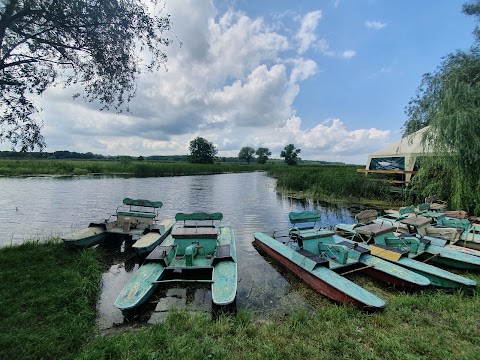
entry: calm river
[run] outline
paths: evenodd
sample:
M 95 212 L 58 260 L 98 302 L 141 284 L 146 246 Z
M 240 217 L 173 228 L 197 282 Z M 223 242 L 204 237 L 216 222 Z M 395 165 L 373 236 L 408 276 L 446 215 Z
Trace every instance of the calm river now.
M 0 200 L 0 245 L 19 243 L 32 239 L 46 239 L 86 227 L 92 221 L 102 221 L 115 212 L 125 197 L 162 201 L 161 218 L 173 218 L 176 212 L 221 212 L 225 215 L 221 225 L 231 226 L 235 233 L 238 262 L 238 281 L 237 308 L 249 308 L 260 316 L 276 313 L 286 313 L 289 309 L 308 302 L 295 288 L 296 279 L 286 274 L 268 259 L 262 257 L 252 245 L 252 232 L 259 231 L 270 233 L 275 229 L 285 229 L 288 225 L 288 213 L 295 210 L 316 209 L 322 211 L 322 225 L 332 225 L 339 222 L 354 222 L 352 215 L 347 207 L 329 206 L 312 201 L 296 200 L 278 194 L 275 190 L 275 181 L 260 172 L 252 173 L 197 176 L 142 178 L 102 177 L 87 176 L 83 177 L 48 177 L 0 178 L 2 193 Z M 113 307 L 113 303 L 120 290 L 139 266 L 129 249 L 122 248 L 111 260 L 103 275 L 102 292 L 98 304 L 100 328 L 105 329 L 125 321 L 120 311 Z

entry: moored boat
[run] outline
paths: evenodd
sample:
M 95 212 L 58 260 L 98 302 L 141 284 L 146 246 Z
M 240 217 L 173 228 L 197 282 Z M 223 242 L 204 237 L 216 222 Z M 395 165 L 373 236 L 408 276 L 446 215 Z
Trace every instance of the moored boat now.
M 99 244 L 104 244 L 110 242 L 115 242 L 128 239 L 131 240 L 135 236 L 142 236 L 148 228 L 155 226 L 159 210 L 163 205 L 161 201 L 153 201 L 137 199 L 124 198 L 123 205 L 118 207 L 116 213 L 104 221 L 97 223 L 90 223 L 88 228 L 77 231 L 64 235 L 61 237 L 66 247 L 71 248 L 77 248 L 77 249 L 90 247 Z
M 293 212 L 288 215 L 292 226 L 288 231 L 288 236 L 276 236 L 280 232 L 275 232 L 271 237 L 258 231 L 253 234 L 257 246 L 263 251 L 286 267 L 319 292 L 337 302 L 348 303 L 365 310 L 376 310 L 384 307 L 384 301 L 342 276 L 342 274 L 355 271 L 362 271 L 374 277 L 396 285 L 413 288 L 427 286 L 431 283 L 424 277 L 398 266 L 370 255 L 368 249 L 351 242 L 337 241 L 334 232 L 328 230 L 315 228 L 315 222 L 321 217 L 318 212 L 305 211 L 298 213 Z M 308 226 L 309 222 L 314 224 Z
M 428 256 L 427 261 L 433 261 L 463 268 L 476 269 L 479 263 L 480 258 L 467 254 L 433 245 L 427 240 L 417 238 L 413 236 L 397 236 L 394 234 L 395 228 L 387 223 L 371 223 L 373 224 L 359 226 L 352 229 L 352 235 L 351 239 L 361 243 L 362 246 L 368 246 L 372 255 L 382 258 L 406 267 L 411 270 L 427 277 L 436 286 L 454 288 L 472 288 L 476 286 L 475 281 L 428 264 L 415 260 L 416 257 L 420 257 Z M 345 235 L 346 227 L 342 225 L 338 225 L 341 233 Z
M 224 216 L 220 213 L 196 213 L 190 214 L 178 213 L 175 217 L 176 223 L 170 234 L 146 257 L 145 262 L 138 270 L 122 290 L 115 301 L 114 305 L 125 313 L 129 312 L 144 303 L 151 295 L 159 284 L 164 284 L 172 282 L 202 282 L 211 284 L 213 303 L 220 306 L 229 305 L 235 301 L 237 286 L 237 264 L 234 233 L 231 228 L 226 226 L 214 226 L 214 221 L 221 221 Z

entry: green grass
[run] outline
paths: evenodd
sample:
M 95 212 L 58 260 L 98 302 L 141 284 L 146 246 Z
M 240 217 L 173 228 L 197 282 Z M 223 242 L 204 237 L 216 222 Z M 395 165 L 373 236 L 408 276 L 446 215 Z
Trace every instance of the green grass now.
M 68 358 L 70 354 L 75 354 L 96 333 L 95 322 L 96 315 L 95 304 L 98 295 L 101 272 L 97 253 L 92 250 L 80 252 L 67 252 L 58 241 L 53 240 L 45 243 L 30 242 L 19 246 L 8 246 L 0 250 L 0 359 L 11 359 Z
M 454 359 L 477 359 L 480 352 L 480 296 L 478 291 L 467 293 L 460 291 L 449 292 L 433 289 L 412 293 L 402 292 L 360 274 L 352 274 L 349 278 L 387 301 L 385 311 L 368 315 L 349 306 L 333 304 L 292 276 L 287 275 L 287 279 L 293 282 L 292 291 L 297 291 L 311 304 L 307 309 L 301 306 L 289 316 L 280 314 L 267 319 L 256 319 L 253 312 L 240 309 L 235 316 L 222 316 L 214 321 L 204 316 L 178 312 L 172 313 L 165 323 L 152 326 L 140 326 L 109 336 L 102 336 L 95 328 L 95 304 L 100 286 L 100 259 L 98 250 L 67 251 L 56 240 L 43 243 L 30 243 L 0 249 L 0 315 L 2 319 L 0 327 L 0 359 L 7 359 L 187 359 Z M 480 282 L 480 274 L 461 273 Z

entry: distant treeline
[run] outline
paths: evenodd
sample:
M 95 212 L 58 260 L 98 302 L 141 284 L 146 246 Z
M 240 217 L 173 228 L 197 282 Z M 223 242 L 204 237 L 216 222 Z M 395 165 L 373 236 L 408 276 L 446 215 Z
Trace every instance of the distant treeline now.
M 0 158 L 21 159 L 62 159 L 97 160 L 110 160 L 114 161 L 123 160 L 136 160 L 141 161 L 145 160 L 150 161 L 177 162 L 188 162 L 188 155 L 168 155 L 136 156 L 121 155 L 111 156 L 106 156 L 98 154 L 94 154 L 90 152 L 84 153 L 73 152 L 64 150 L 65 151 L 45 152 L 26 152 L 4 151 L 0 151 Z M 316 161 L 303 160 L 298 163 L 301 164 L 335 165 L 343 165 L 345 164 L 340 162 Z M 214 162 L 239 163 L 245 162 L 236 157 L 216 157 Z M 272 163 L 283 162 L 283 160 L 277 159 L 269 159 L 267 163 Z

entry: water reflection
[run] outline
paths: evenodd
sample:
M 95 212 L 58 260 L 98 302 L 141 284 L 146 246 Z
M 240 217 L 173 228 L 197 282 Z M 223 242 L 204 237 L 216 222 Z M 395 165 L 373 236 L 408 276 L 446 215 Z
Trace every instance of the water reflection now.
M 150 178 L 98 177 L 62 177 L 0 178 L 3 195 L 0 199 L 0 244 L 19 243 L 32 238 L 46 238 L 86 227 L 92 221 L 103 220 L 114 213 L 125 197 L 150 199 L 162 201 L 164 205 L 161 211 L 161 218 L 172 218 L 178 212 L 221 212 L 225 215 L 221 225 L 231 226 L 235 234 L 238 260 L 238 281 L 237 308 L 249 308 L 260 317 L 286 313 L 299 306 L 312 307 L 313 301 L 308 298 L 314 292 L 297 280 L 294 276 L 261 255 L 253 246 L 252 231 L 271 233 L 276 229 L 283 229 L 288 227 L 288 212 L 296 210 L 309 210 L 318 209 L 322 214 L 321 225 L 328 226 L 340 222 L 353 222 L 352 214 L 347 207 L 330 205 L 308 199 L 297 200 L 278 194 L 275 190 L 275 181 L 261 173 L 256 173 Z M 102 279 L 102 291 L 98 304 L 100 328 L 106 329 L 114 325 L 132 321 L 124 318 L 119 310 L 113 307 L 113 303 L 120 290 L 131 277 L 140 264 L 127 244 L 123 244 L 117 248 L 102 249 L 106 259 L 106 266 Z M 153 303 L 146 306 L 147 311 L 139 317 L 141 321 L 148 321 L 159 300 L 166 297 L 169 287 L 160 287 L 153 298 Z M 208 297 L 208 288 L 196 298 Z M 186 298 L 195 299 L 195 293 L 187 293 Z

